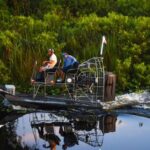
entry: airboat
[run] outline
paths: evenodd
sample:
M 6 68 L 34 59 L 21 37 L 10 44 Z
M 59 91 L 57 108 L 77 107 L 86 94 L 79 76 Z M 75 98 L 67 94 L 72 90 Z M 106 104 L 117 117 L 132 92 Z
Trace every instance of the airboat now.
M 33 94 L 29 95 L 25 94 L 15 94 L 14 90 L 15 88 L 16 87 L 12 88 L 7 87 L 5 93 L 5 97 L 8 101 L 14 105 L 18 105 L 24 107 L 31 108 L 48 110 L 54 108 L 64 108 L 62 109 L 71 108 L 83 108 L 102 109 L 102 107 L 101 102 L 104 101 L 105 97 L 106 81 L 106 76 L 104 68 L 103 59 L 103 55 L 102 55 L 105 42 L 106 41 L 104 35 L 102 38 L 102 42 L 100 52 L 100 56 L 91 58 L 80 64 L 79 65 L 77 69 L 72 69 L 68 70 L 65 76 L 65 80 L 63 81 L 59 78 L 58 77 L 55 81 L 55 86 L 51 81 L 55 78 L 54 76 L 55 72 L 51 72 L 45 73 L 45 78 L 43 82 L 35 82 L 32 84 L 33 88 Z M 49 88 L 50 89 L 54 87 L 58 86 L 65 90 L 66 92 L 61 95 L 57 96 L 48 95 Z M 32 77 L 36 72 L 34 71 Z M 109 88 L 111 86 L 110 82 L 109 84 Z
M 16 94 L 14 95 L 7 93 L 5 94 L 5 98 L 9 100 L 9 102 L 10 102 L 15 105 L 19 105 L 24 107 L 28 107 L 40 109 L 62 108 L 82 107 L 97 108 L 101 108 L 100 101 L 104 100 L 104 75 L 103 58 L 101 57 L 94 57 L 80 64 L 77 70 L 69 70 L 66 74 L 65 80 L 63 83 L 59 81 L 60 79 L 56 81 L 55 85 L 52 85 L 49 79 L 49 76 L 51 76 L 51 79 L 54 74 L 53 72 L 47 73 L 45 76 L 45 81 L 43 82 L 36 82 L 32 85 L 33 87 L 33 94 L 31 95 Z M 64 89 L 65 89 L 66 93 L 65 95 L 53 96 L 47 94 L 49 89 L 54 87 L 58 86 Z

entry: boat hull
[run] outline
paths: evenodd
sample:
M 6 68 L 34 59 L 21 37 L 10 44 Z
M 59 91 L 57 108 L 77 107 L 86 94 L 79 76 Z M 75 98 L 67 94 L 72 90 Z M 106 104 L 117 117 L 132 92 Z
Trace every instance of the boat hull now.
M 16 106 L 19 106 L 27 108 L 31 108 L 45 110 L 58 109 L 62 109 L 83 108 L 100 109 L 98 110 L 102 109 L 102 106 L 99 104 L 88 101 L 77 101 L 65 98 L 66 97 L 36 97 L 35 100 L 32 96 L 20 95 L 14 95 L 6 94 L 5 97 L 10 103 Z

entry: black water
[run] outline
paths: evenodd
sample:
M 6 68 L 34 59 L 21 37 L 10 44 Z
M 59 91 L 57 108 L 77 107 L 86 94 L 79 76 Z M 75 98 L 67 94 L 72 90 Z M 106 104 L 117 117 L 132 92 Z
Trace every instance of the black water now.
M 0 128 L 0 149 L 3 150 L 24 150 L 45 150 L 49 149 L 56 150 L 54 149 L 63 150 L 67 149 L 70 150 L 131 150 L 150 150 L 150 144 L 149 140 L 150 134 L 150 119 L 144 117 L 133 115 L 119 113 L 107 114 L 89 114 L 77 112 L 69 112 L 61 111 L 63 112 L 53 111 L 54 112 L 46 113 L 38 112 L 34 113 L 26 114 L 16 119 L 16 115 L 13 120 L 13 115 L 12 118 L 13 121 L 6 123 L 3 127 Z

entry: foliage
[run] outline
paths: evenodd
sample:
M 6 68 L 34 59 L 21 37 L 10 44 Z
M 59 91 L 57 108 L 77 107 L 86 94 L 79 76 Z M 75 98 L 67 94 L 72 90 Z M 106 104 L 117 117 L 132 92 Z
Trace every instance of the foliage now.
M 39 66 L 44 58 L 45 59 L 47 53 L 47 49 L 54 48 L 59 59 L 62 51 L 66 51 L 71 54 L 76 56 L 79 60 L 81 62 L 93 56 L 99 56 L 99 52 L 101 41 L 101 36 L 106 34 L 107 40 L 107 46 L 105 47 L 104 56 L 105 69 L 109 71 L 113 71 L 117 74 L 118 84 L 117 86 L 118 90 L 122 91 L 130 89 L 137 89 L 145 87 L 149 87 L 150 83 L 150 31 L 150 19 L 149 15 L 150 9 L 150 0 L 101 0 L 44 0 L 0 0 L 0 47 L 0 82 L 3 83 L 12 80 L 16 84 L 20 86 L 24 85 L 24 87 L 29 86 L 30 77 L 32 73 L 34 61 L 37 60 Z
M 9 82 L 10 80 L 10 74 L 8 70 L 2 61 L 0 59 L 0 81 L 1 85 L 3 83 Z

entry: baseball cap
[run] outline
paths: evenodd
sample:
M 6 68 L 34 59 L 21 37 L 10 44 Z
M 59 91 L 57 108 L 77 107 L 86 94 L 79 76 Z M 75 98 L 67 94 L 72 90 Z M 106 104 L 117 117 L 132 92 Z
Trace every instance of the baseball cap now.
M 65 51 L 63 54 L 62 52 L 62 56 L 68 55 Z

